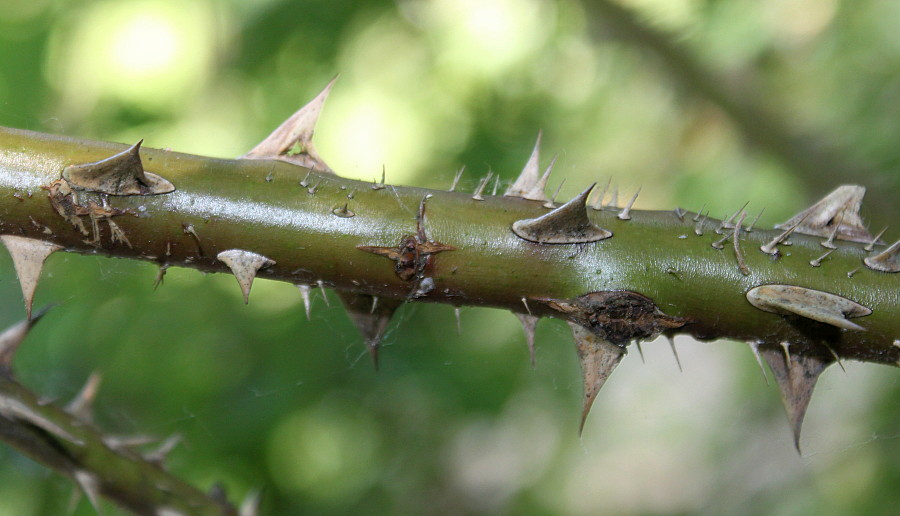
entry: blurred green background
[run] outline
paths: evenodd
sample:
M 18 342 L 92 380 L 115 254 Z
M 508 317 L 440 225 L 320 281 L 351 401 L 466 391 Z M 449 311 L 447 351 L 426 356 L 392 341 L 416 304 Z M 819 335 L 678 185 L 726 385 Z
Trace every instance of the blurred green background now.
M 604 16 L 608 4 L 587 0 L 253 0 L 1 0 L 0 5 L 0 125 L 154 146 L 220 157 L 240 156 L 340 72 L 315 137 L 320 153 L 340 175 L 371 180 L 386 168 L 388 182 L 446 189 L 460 165 L 468 165 L 460 187 L 471 190 L 489 169 L 510 183 L 524 164 L 539 128 L 544 130 L 544 162 L 559 154 L 551 189 L 564 177 L 561 199 L 610 176 L 624 198 L 643 185 L 638 207 L 699 209 L 704 204 L 719 218 L 749 201 L 751 214 L 764 207 L 763 225 L 780 222 L 845 180 L 869 186 L 872 202 L 863 209 L 874 230 L 895 221 L 900 181 L 900 1 L 879 0 L 633 0 L 623 3 L 715 74 L 692 88 L 689 69 L 647 51 L 646 38 Z M 824 373 L 806 420 L 802 458 L 795 453 L 777 390 L 766 384 L 744 343 L 676 340 L 685 372 L 679 373 L 665 340 L 645 344 L 646 365 L 632 352 L 600 394 L 582 438 L 577 435 L 582 386 L 568 328 L 558 320 L 540 323 L 536 370 L 531 369 L 519 322 L 510 314 L 488 309 L 462 309 L 460 335 L 449 306 L 404 305 L 391 325 L 377 376 L 359 337 L 333 294 L 314 293 L 312 321 L 307 321 L 294 286 L 259 280 L 246 307 L 233 278 L 174 268 L 154 293 L 154 265 L 59 253 L 49 259 L 35 305 L 61 302 L 35 330 L 16 360 L 20 381 L 49 398 L 70 399 L 93 370 L 104 375 L 97 406 L 97 424 L 114 434 L 182 435 L 169 468 L 204 489 L 221 480 L 234 500 L 261 488 L 264 514 L 506 513 L 523 514 L 892 514 L 900 504 L 900 384 L 894 369 L 851 363 Z M 70 509 L 70 483 L 0 445 L 0 515 L 58 515 Z M 0 252 L 0 322 L 5 326 L 23 317 L 19 288 L 8 255 Z M 773 119 L 801 141 L 748 144 L 753 126 L 766 134 Z M 739 125 L 714 92 L 727 91 L 759 110 Z M 93 513 L 84 500 L 73 513 Z

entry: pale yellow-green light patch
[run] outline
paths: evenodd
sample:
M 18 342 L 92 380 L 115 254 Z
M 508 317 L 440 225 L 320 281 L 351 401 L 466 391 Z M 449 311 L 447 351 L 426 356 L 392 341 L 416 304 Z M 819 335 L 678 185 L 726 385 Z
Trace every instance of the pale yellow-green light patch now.
M 194 91 L 205 82 L 210 70 L 215 47 L 213 9 L 205 2 L 178 3 L 173 1 L 117 1 L 96 4 L 76 14 L 73 26 L 54 35 L 54 44 L 49 61 L 50 82 L 62 90 L 64 112 L 77 117 L 87 112 L 101 99 L 112 98 L 121 102 L 150 109 L 180 105 L 190 100 Z

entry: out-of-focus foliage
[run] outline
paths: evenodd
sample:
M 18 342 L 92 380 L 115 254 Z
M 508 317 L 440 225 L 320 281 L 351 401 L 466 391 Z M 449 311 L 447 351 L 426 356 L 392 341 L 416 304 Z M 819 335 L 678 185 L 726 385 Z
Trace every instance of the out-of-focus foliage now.
M 48 397 L 69 398 L 93 369 L 104 375 L 96 416 L 101 427 L 116 434 L 184 435 L 169 467 L 201 487 L 221 480 L 235 499 L 262 487 L 264 513 L 426 513 L 613 514 L 677 513 L 780 514 L 885 514 L 900 504 L 900 383 L 890 368 L 851 365 L 825 373 L 805 424 L 804 458 L 796 457 L 774 385 L 766 389 L 749 349 L 735 343 L 678 342 L 686 372 L 679 374 L 664 341 L 645 344 L 646 365 L 632 352 L 599 396 L 582 440 L 577 437 L 581 382 L 567 327 L 557 321 L 543 321 L 538 332 L 538 368 L 532 371 L 517 320 L 507 313 L 463 308 L 460 335 L 450 307 L 407 304 L 393 322 L 376 376 L 357 334 L 332 293 L 329 307 L 317 292 L 311 321 L 306 321 L 295 287 L 259 280 L 246 307 L 233 278 L 173 269 L 154 293 L 155 266 L 59 253 L 50 258 L 36 303 L 62 302 L 35 331 L 17 361 L 21 381 Z M 721 108 L 674 83 L 654 57 L 613 38 L 578 0 L 322 0 L 318 1 L 242 0 L 4 0 L 0 9 L 0 125 L 127 142 L 229 158 L 243 153 L 340 72 L 316 135 L 320 152 L 341 175 L 370 180 L 386 168 L 389 182 L 446 189 L 459 165 L 468 165 L 461 188 L 472 188 L 489 169 L 511 182 L 525 161 L 538 129 L 543 129 L 545 159 L 559 153 L 552 189 L 565 177 L 561 198 L 611 175 L 623 198 L 643 184 L 638 208 L 706 207 L 721 217 L 749 200 L 767 225 L 784 219 L 834 186 L 796 175 L 770 154 L 749 148 Z M 652 26 L 664 28 L 718 71 L 725 86 L 753 90 L 777 116 L 876 171 L 858 182 L 896 192 L 900 133 L 900 3 L 874 0 L 631 0 Z M 70 483 L 0 446 L 0 515 L 63 514 L 69 502 Z M 0 255 L 0 320 L 5 326 L 24 316 L 10 258 Z M 92 512 L 84 501 L 75 514 Z

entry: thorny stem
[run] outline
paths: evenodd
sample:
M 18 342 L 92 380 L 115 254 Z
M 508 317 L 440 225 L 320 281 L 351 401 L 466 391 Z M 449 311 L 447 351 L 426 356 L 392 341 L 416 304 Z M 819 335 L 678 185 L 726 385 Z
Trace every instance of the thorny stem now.
M 900 349 L 893 344 L 900 334 L 900 276 L 860 267 L 867 254 L 862 244 L 839 241 L 838 250 L 817 268 L 808 264 L 821 254 L 820 238 L 795 234 L 779 256 L 769 256 L 757 250 L 781 232 L 757 229 L 742 238 L 746 276 L 732 254 L 720 252 L 710 246 L 718 234 L 694 235 L 693 212 L 681 218 L 673 211 L 631 211 L 631 220 L 618 220 L 616 210 L 590 211 L 592 222 L 613 232 L 614 237 L 589 244 L 539 245 L 516 237 L 510 229 L 513 222 L 546 214 L 539 201 L 484 195 L 484 201 L 475 201 L 470 194 L 394 186 L 373 190 L 370 185 L 278 161 L 213 159 L 154 149 L 141 149 L 145 167 L 174 183 L 177 190 L 171 194 L 106 198 L 111 207 L 128 212 L 113 219 L 132 246 L 112 241 L 109 228 L 100 220 L 98 242 L 92 242 L 53 210 L 42 187 L 58 178 L 66 165 L 96 161 L 123 150 L 124 146 L 0 128 L 0 232 L 50 241 L 69 251 L 146 260 L 165 266 L 184 266 L 212 272 L 231 272 L 216 254 L 229 249 L 251 250 L 277 263 L 260 271 L 260 277 L 300 284 L 322 284 L 342 290 L 401 300 L 412 299 L 419 285 L 397 277 L 392 260 L 359 250 L 358 246 L 394 246 L 416 232 L 416 212 L 424 196 L 430 193 L 425 224 L 430 239 L 456 249 L 435 255 L 428 272 L 435 288 L 412 300 L 462 305 L 502 307 L 524 314 L 523 296 L 536 316 L 563 317 L 540 299 L 570 299 L 595 291 L 628 290 L 649 297 L 664 313 L 690 321 L 677 331 L 703 339 L 726 338 L 761 341 L 770 346 L 788 340 L 794 350 L 818 350 L 826 339 L 839 357 L 891 364 L 900 361 Z M 745 292 L 759 285 L 787 283 L 844 296 L 873 310 L 871 315 L 855 320 L 868 331 L 845 332 L 831 326 L 757 310 L 746 301 Z M 298 185 L 305 180 L 318 186 L 314 192 Z M 338 216 L 345 204 L 353 216 Z
M 136 452 L 124 447 L 113 447 L 99 430 L 54 405 L 40 401 L 36 395 L 4 374 L 0 374 L 0 438 L 35 460 L 78 481 L 78 476 L 96 490 L 91 496 L 102 495 L 135 513 L 143 515 L 182 514 L 220 516 L 237 516 L 237 510 L 225 502 L 214 499 L 186 483 L 163 468 L 146 460 Z M 45 422 L 39 427 L 28 420 L 37 419 Z M 21 414 L 13 418 L 10 413 Z

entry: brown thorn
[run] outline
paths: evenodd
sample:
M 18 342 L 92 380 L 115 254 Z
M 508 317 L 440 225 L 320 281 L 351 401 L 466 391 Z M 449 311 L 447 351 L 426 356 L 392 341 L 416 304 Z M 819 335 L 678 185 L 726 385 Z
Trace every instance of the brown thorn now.
M 785 230 L 768 243 L 760 247 L 760 250 L 766 254 L 773 255 L 778 255 L 778 250 L 777 246 L 790 236 L 804 221 L 807 218 L 804 216 L 789 228 Z
M 79 392 L 69 403 L 65 409 L 68 413 L 83 421 L 92 422 L 92 410 L 93 404 L 100 386 L 101 378 L 99 373 L 95 372 L 90 375 L 82 388 Z
M 837 225 L 836 225 L 826 241 L 820 243 L 821 246 L 830 249 L 837 249 L 833 242 L 841 226 L 843 219 L 843 211 L 841 217 Z
M 888 228 L 886 225 L 864 248 L 865 251 L 870 252 L 874 249 L 874 247 L 881 237 L 886 231 Z
M 865 265 L 871 269 L 882 272 L 893 273 L 900 272 L 900 239 L 887 249 L 876 255 L 867 257 L 863 260 Z
M 745 231 L 748 233 L 752 232 L 753 229 L 755 225 L 759 220 L 762 215 L 765 211 L 765 207 L 763 207 Z
M 818 267 L 820 266 L 822 261 L 837 249 L 831 249 L 819 257 L 815 259 L 810 261 L 809 264 L 813 267 Z
M 487 176 L 483 177 L 480 181 L 472 198 L 473 200 L 480 201 L 484 200 L 483 196 L 483 192 L 487 184 L 490 180 L 492 178 L 493 172 L 488 172 Z
M 566 182 L 565 177 L 558 186 L 551 199 L 542 205 L 545 208 L 550 209 L 554 209 L 557 207 L 555 203 L 558 195 L 561 189 Z
M 704 203 L 699 211 L 692 219 L 694 222 L 698 222 L 700 219 L 705 208 L 707 204 L 708 203 Z
M 734 233 L 727 233 L 720 239 L 712 243 L 711 246 L 716 249 L 720 250 L 724 249 L 724 242 L 730 238 L 734 237 Z
M 641 186 L 638 189 L 622 211 L 616 217 L 621 220 L 631 220 L 630 212 L 641 190 Z
M 641 342 L 639 341 L 635 341 L 635 344 L 638 350 L 642 363 L 642 364 L 646 364 L 645 357 L 642 348 Z
M 679 355 L 678 354 L 677 349 L 675 345 L 675 341 L 673 337 L 667 335 L 666 338 L 668 341 L 671 349 L 676 361 L 679 371 L 683 373 L 683 370 Z
M 15 354 L 18 349 L 31 329 L 54 305 L 49 305 L 32 314 L 31 318 L 20 322 L 8 328 L 0 334 L 0 375 L 12 376 L 12 362 Z
M 318 281 L 317 279 L 317 284 L 322 294 L 323 299 L 327 307 L 330 307 L 330 303 L 328 299 L 326 290 L 324 284 L 324 283 L 320 278 Z
M 755 357 L 761 371 L 763 375 L 767 386 L 769 385 L 768 377 L 760 355 L 759 349 L 759 345 L 761 342 L 751 341 L 747 343 L 751 349 Z
M 20 284 L 26 311 L 26 319 L 31 317 L 34 295 L 46 259 L 53 253 L 63 249 L 63 247 L 52 243 L 25 237 L 10 235 L 2 235 L 0 238 L 9 252 Z
M 740 233 L 742 224 L 746 216 L 746 212 L 742 212 L 735 226 L 733 234 L 733 240 L 735 256 L 738 262 L 740 272 L 746 276 L 750 274 L 750 271 L 745 262 L 740 246 Z
M 447 191 L 452 192 L 454 192 L 458 184 L 460 179 L 464 172 L 466 166 L 462 166 L 457 172 L 453 180 L 450 189 Z
M 707 211 L 707 214 L 703 216 L 700 220 L 696 222 L 694 229 L 695 234 L 698 236 L 702 236 L 703 234 L 703 227 L 706 221 L 709 214 Z

